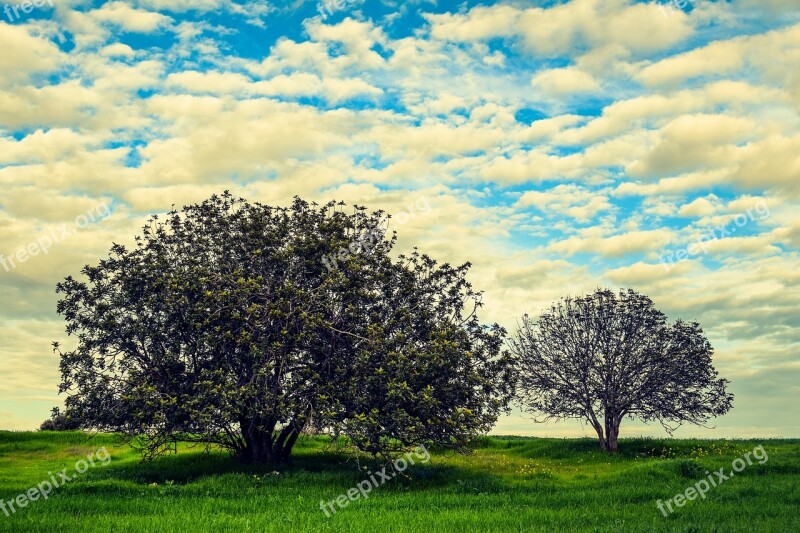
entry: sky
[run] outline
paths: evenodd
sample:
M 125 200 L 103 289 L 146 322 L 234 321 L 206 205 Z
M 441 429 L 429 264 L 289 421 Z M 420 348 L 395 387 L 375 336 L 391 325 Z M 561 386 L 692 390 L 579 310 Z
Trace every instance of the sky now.
M 588 293 L 599 287 L 630 287 L 651 297 L 668 318 L 699 321 L 715 349 L 714 364 L 735 395 L 733 411 L 704 427 L 681 427 L 677 437 L 800 437 L 800 254 L 800 3 L 796 0 L 665 1 L 603 0 L 541 1 L 326 0 L 322 1 L 140 0 L 125 1 L 36 0 L 36 5 L 11 2 L 0 19 L 0 429 L 35 429 L 60 402 L 58 358 L 51 350 L 53 340 L 72 347 L 56 308 L 55 283 L 106 257 L 112 242 L 130 244 L 149 215 L 199 201 L 227 189 L 252 201 L 287 206 L 295 195 L 314 201 L 340 200 L 390 212 L 400 252 L 417 247 L 440 261 L 473 264 L 469 279 L 485 295 L 481 318 L 513 330 L 524 313 L 535 315 L 563 296 Z M 494 433 L 545 436 L 592 436 L 593 430 L 576 422 L 537 424 L 518 411 L 499 420 Z M 660 425 L 624 422 L 621 435 L 665 436 Z

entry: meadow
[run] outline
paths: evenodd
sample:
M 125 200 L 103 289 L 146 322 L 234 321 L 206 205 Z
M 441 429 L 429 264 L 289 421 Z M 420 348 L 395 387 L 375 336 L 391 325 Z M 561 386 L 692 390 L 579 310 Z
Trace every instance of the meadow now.
M 359 484 L 376 465 L 363 458 L 358 463 L 339 453 L 321 437 L 305 437 L 298 445 L 292 462 L 279 468 L 238 464 L 224 453 L 179 447 L 179 453 L 147 462 L 112 435 L 89 436 L 80 432 L 0 432 L 0 499 L 8 503 L 66 468 L 72 472 L 76 463 L 105 447 L 112 459 L 106 464 L 88 465 L 86 472 L 7 516 L 0 510 L 0 531 L 366 531 L 429 532 L 462 531 L 800 531 L 800 439 L 727 440 L 622 439 L 618 455 L 601 454 L 593 440 L 510 437 L 482 437 L 469 457 L 432 449 L 429 463 L 417 464 L 371 491 L 368 497 L 353 501 L 327 518 L 319 503 L 332 500 Z M 762 445 L 769 459 L 748 465 L 733 476 L 664 516 L 655 502 L 671 499 L 719 469 L 730 472 L 732 463 Z

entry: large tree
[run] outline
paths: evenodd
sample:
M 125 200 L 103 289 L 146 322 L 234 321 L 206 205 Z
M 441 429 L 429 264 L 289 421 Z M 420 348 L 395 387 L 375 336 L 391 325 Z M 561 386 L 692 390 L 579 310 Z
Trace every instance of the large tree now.
M 67 277 L 56 289 L 65 296 L 57 306 L 78 346 L 59 352 L 67 417 L 88 428 L 125 433 L 151 457 L 174 448 L 179 440 L 221 446 L 247 462 L 286 460 L 302 430 L 314 430 L 345 437 L 357 449 L 382 455 L 421 444 L 437 444 L 462 451 L 474 435 L 487 431 L 510 400 L 510 356 L 501 350 L 505 331 L 481 325 L 475 312 L 481 299 L 465 279 L 468 265 L 455 268 L 416 253 L 394 259 L 390 254 L 395 239 L 386 235 L 384 213 L 355 206 L 349 213 L 333 202 L 320 206 L 297 199 L 286 209 L 238 200 L 227 193 L 149 221 L 132 250 L 115 243 L 108 259 L 83 269 L 84 281 Z
M 602 450 L 616 452 L 620 423 L 625 417 L 658 422 L 670 433 L 683 423 L 705 424 L 710 417 L 722 415 L 730 409 L 733 396 L 726 391 L 727 380 L 719 378 L 712 364 L 713 349 L 698 323 L 680 321 L 670 324 L 649 298 L 632 290 L 621 290 L 618 295 L 608 289 L 599 289 L 592 294 L 574 298 L 563 298 L 534 320 L 525 314 L 519 330 L 511 339 L 512 350 L 519 359 L 518 400 L 524 409 L 543 419 L 580 419 L 595 428 Z

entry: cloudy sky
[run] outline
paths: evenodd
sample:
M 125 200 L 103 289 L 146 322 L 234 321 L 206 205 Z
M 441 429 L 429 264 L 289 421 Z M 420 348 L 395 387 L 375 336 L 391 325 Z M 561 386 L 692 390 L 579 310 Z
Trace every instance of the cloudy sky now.
M 648 294 L 669 317 L 700 321 L 716 349 L 716 367 L 731 383 L 735 408 L 711 429 L 683 428 L 678 436 L 800 436 L 800 268 L 800 9 L 796 0 L 679 1 L 679 5 L 629 0 L 520 1 L 368 0 L 330 1 L 135 0 L 129 1 L 36 0 L 42 6 L 8 4 L 0 25 L 0 429 L 33 429 L 57 403 L 58 361 L 49 344 L 67 338 L 56 312 L 55 282 L 103 258 L 112 242 L 129 243 L 147 217 L 228 189 L 251 200 L 286 205 L 294 195 L 317 200 L 336 199 L 391 211 L 401 251 L 416 245 L 440 260 L 473 263 L 471 281 L 486 293 L 483 318 L 513 329 L 520 314 L 538 312 L 558 298 L 603 286 L 630 287 Z M 518 414 L 501 420 L 495 432 L 534 435 L 592 435 L 578 423 L 536 425 Z M 628 422 L 623 435 L 665 435 L 661 427 Z

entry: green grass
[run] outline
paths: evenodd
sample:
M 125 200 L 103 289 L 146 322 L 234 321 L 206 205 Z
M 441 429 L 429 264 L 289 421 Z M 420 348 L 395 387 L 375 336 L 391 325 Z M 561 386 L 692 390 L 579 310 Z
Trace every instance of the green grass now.
M 174 455 L 146 463 L 108 434 L 88 439 L 84 433 L 0 433 L 0 498 L 9 501 L 65 467 L 72 471 L 76 461 L 106 445 L 113 460 L 106 466 L 97 466 L 53 491 L 48 500 L 33 501 L 9 517 L 0 512 L 0 531 L 360 531 L 459 531 L 800 531 L 800 440 L 674 440 L 628 439 L 621 442 L 618 456 L 601 454 L 592 439 L 482 438 L 474 455 L 464 456 L 433 452 L 430 463 L 410 467 L 407 478 L 397 477 L 372 490 L 369 499 L 356 500 L 328 519 L 320 509 L 320 500 L 330 501 L 367 477 L 351 462 L 327 449 L 323 439 L 307 438 L 297 447 L 293 463 L 278 469 L 240 465 L 222 453 L 205 454 L 187 448 Z M 762 444 L 770 457 L 765 464 L 755 463 L 708 492 L 706 499 L 690 501 L 665 518 L 656 507 L 656 499 L 668 500 L 721 466 L 729 473 L 732 461 Z

